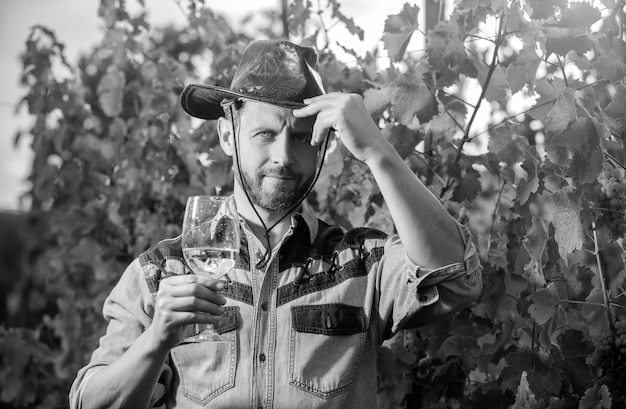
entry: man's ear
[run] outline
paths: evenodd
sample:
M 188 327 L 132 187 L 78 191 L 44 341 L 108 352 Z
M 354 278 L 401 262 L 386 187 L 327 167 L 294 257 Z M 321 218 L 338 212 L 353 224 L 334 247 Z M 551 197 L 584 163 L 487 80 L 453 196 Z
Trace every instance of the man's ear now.
M 217 124 L 217 130 L 220 144 L 225 154 L 229 156 L 233 156 L 234 152 L 233 133 L 232 126 L 232 122 L 224 117 L 219 117 Z

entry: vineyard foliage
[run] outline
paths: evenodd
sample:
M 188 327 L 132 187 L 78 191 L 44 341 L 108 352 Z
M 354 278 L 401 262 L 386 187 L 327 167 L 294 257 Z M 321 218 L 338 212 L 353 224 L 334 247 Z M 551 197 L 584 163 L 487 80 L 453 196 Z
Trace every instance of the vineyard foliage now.
M 379 354 L 379 408 L 626 408 L 626 272 L 624 268 L 626 125 L 626 44 L 624 40 L 624 1 L 569 2 L 565 0 L 457 0 L 453 11 L 440 14 L 427 30 L 419 25 L 421 9 L 410 2 L 385 19 L 380 47 L 362 55 L 334 40 L 334 30 L 342 28 L 361 41 L 365 31 L 343 11 L 339 0 L 292 0 L 286 16 L 290 40 L 318 47 L 322 79 L 327 90 L 361 94 L 384 135 L 454 217 L 471 228 L 482 258 L 485 288 L 480 300 L 450 320 L 417 330 L 402 332 L 386 343 Z M 186 82 L 201 81 L 228 86 L 236 63 L 251 37 L 280 37 L 281 16 L 273 12 L 246 33 L 238 32 L 201 0 L 176 1 L 189 20 L 184 29 L 150 27 L 146 14 L 130 14 L 125 0 L 101 0 L 99 14 L 104 24 L 102 42 L 75 64 L 65 57 L 62 40 L 44 26 L 33 27 L 25 45 L 21 82 L 27 90 L 20 105 L 31 114 L 33 126 L 16 137 L 30 139 L 34 155 L 29 190 L 31 237 L 24 262 L 24 274 L 17 280 L 10 300 L 29 312 L 29 318 L 0 327 L 0 402 L 17 409 L 66 407 L 69 386 L 79 368 L 87 362 L 106 324 L 101 316 L 102 302 L 130 260 L 157 240 L 178 235 L 186 196 L 232 190 L 231 163 L 219 148 L 213 122 L 195 122 L 180 109 L 177 96 Z M 391 233 L 394 229 L 376 183 L 363 164 L 353 160 L 336 141 L 329 150 L 323 173 L 310 201 L 321 217 L 344 226 L 371 225 Z

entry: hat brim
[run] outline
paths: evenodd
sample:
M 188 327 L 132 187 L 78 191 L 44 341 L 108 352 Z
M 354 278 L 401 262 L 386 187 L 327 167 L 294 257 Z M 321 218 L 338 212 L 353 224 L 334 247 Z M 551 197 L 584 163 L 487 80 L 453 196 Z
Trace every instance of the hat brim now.
M 190 84 L 186 86 L 181 94 L 181 104 L 184 110 L 189 114 L 195 117 L 207 120 L 212 120 L 224 116 L 224 113 L 221 104 L 222 100 L 239 98 L 259 101 L 291 109 L 298 109 L 307 106 L 302 102 L 289 101 L 263 96 L 244 93 L 221 87 L 207 84 Z

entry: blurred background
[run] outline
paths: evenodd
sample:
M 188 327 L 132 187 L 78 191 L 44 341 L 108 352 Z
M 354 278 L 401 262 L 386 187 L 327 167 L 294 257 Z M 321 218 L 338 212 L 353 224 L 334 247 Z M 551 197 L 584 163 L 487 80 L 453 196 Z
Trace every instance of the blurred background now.
M 21 201 L 21 196 L 28 188 L 28 179 L 32 158 L 28 137 L 23 138 L 15 145 L 15 132 L 28 130 L 29 121 L 24 108 L 16 110 L 17 103 L 24 95 L 24 88 L 20 86 L 20 74 L 21 68 L 20 55 L 25 49 L 24 43 L 32 26 L 40 24 L 52 29 L 66 48 L 67 57 L 73 62 L 102 38 L 103 22 L 98 16 L 99 1 L 63 0 L 25 0 L 17 1 L 0 1 L 0 59 L 2 63 L 0 67 L 0 145 L 0 211 L 18 211 L 28 209 L 28 201 Z M 360 42 L 339 28 L 333 34 L 336 40 L 362 53 L 377 46 L 383 31 L 384 17 L 401 9 L 404 2 L 400 0 L 377 1 L 373 0 L 346 0 L 341 2 L 344 12 L 354 18 L 355 22 L 364 29 L 365 39 Z M 235 4 L 216 0 L 207 0 L 206 5 L 224 16 L 232 26 L 245 31 L 243 20 L 248 17 L 248 24 L 254 23 L 254 15 L 260 15 L 261 11 L 273 10 L 280 12 L 282 5 L 282 0 L 238 0 Z M 148 14 L 148 21 L 154 26 L 172 25 L 181 28 L 188 21 L 177 0 L 146 0 L 145 4 Z M 131 10 L 138 5 L 131 1 L 127 4 Z

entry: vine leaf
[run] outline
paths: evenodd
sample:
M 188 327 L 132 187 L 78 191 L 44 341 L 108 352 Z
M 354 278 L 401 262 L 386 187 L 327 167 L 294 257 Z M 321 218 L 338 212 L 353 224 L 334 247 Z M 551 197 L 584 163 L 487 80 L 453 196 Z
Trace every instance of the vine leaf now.
M 488 101 L 495 102 L 505 100 L 507 96 L 507 75 L 502 67 L 498 66 L 493 70 L 492 75 L 486 89 L 485 97 Z M 482 86 L 484 87 L 489 69 L 489 67 L 483 64 L 478 64 L 478 78 Z
M 601 18 L 601 13 L 597 8 L 586 2 L 572 2 L 568 7 L 564 8 L 561 19 L 557 25 L 561 27 L 569 27 L 573 28 L 577 27 L 582 28 L 587 28 Z
M 309 0 L 294 0 L 289 4 L 288 11 L 288 22 L 290 30 L 293 34 L 303 34 L 305 31 L 305 27 L 306 23 L 310 16 L 310 9 L 311 5 Z
M 553 53 L 562 56 L 566 56 L 571 51 L 581 55 L 591 50 L 593 43 L 588 34 L 578 29 L 554 28 L 548 28 L 545 30 L 547 37 L 545 44 L 547 56 Z
M 542 287 L 546 286 L 546 281 L 543 272 L 542 260 L 548 237 L 546 230 L 541 219 L 537 217 L 533 217 L 532 222 L 532 227 L 525 236 L 522 242 L 524 248 L 530 257 L 530 261 L 524 267 L 522 275 L 532 284 Z
M 524 159 L 525 155 L 528 150 L 528 141 L 524 138 L 515 137 L 510 127 L 506 126 L 502 126 L 490 131 L 490 136 L 488 144 L 489 151 L 497 156 L 499 160 L 505 162 L 508 166 L 512 166 L 520 162 Z
M 571 177 L 576 181 L 581 184 L 594 182 L 597 178 L 602 170 L 604 159 L 604 155 L 602 150 L 599 146 L 590 151 L 575 151 L 568 169 L 567 176 Z
M 527 378 L 527 372 L 523 370 L 520 380 L 516 395 L 515 402 L 510 408 L 513 409 L 532 409 L 536 406 L 538 402 L 531 390 Z
M 541 325 L 545 324 L 556 315 L 558 303 L 560 299 L 553 286 L 549 286 L 536 292 L 529 297 L 534 302 L 528 309 L 529 315 L 534 319 L 537 324 Z
M 565 131 L 570 123 L 577 115 L 574 91 L 575 90 L 567 88 L 558 94 L 555 103 L 548 113 L 544 124 L 546 129 L 551 132 L 556 134 L 560 134 Z
M 550 367 L 545 363 L 538 356 L 527 350 L 519 350 L 509 354 L 505 358 L 507 365 L 503 370 L 501 374 L 502 382 L 502 386 L 515 391 L 521 380 L 521 374 L 526 370 L 529 387 L 533 392 L 539 396 L 551 395 L 553 396 L 558 395 L 560 388 L 562 378 L 557 368 Z
M 620 83 L 623 78 L 626 77 L 626 42 L 611 35 L 602 36 L 597 40 L 596 45 L 598 49 L 598 59 L 593 63 L 593 67 L 597 70 L 601 78 L 605 78 L 615 83 Z
M 118 117 L 122 110 L 123 91 L 125 84 L 125 74 L 115 66 L 110 66 L 107 73 L 103 76 L 98 85 L 97 92 L 100 105 L 105 114 L 109 117 Z
M 531 194 L 536 193 L 540 185 L 537 173 L 537 160 L 534 158 L 529 156 L 521 165 L 522 169 L 527 172 L 527 176 L 518 182 L 516 201 L 521 205 L 525 204 L 529 199 Z
M 555 239 L 558 244 L 559 253 L 567 265 L 568 256 L 572 251 L 582 249 L 584 239 L 581 222 L 577 212 L 569 207 L 565 209 L 561 209 L 554 214 L 553 224 L 555 228 Z
M 466 200 L 470 202 L 474 201 L 481 190 L 482 186 L 480 182 L 480 173 L 473 169 L 469 169 L 463 176 L 459 182 L 455 187 L 452 196 L 452 200 L 460 203 Z
M 351 34 L 356 35 L 362 42 L 364 39 L 364 30 L 355 23 L 353 19 L 348 17 L 340 11 L 340 6 L 338 0 L 329 0 L 332 5 L 332 17 L 337 19 L 343 23 Z
M 594 272 L 588 267 L 577 263 L 569 268 L 569 272 L 567 275 L 566 280 L 568 287 L 568 292 L 570 299 L 582 301 L 588 296 L 593 288 L 592 279 L 594 276 Z
M 536 101 L 534 106 L 529 111 L 529 115 L 536 119 L 543 120 L 551 110 L 553 106 L 558 94 L 567 88 L 563 80 L 557 77 L 549 81 L 547 79 L 543 78 L 536 82 L 534 89 L 534 92 L 538 93 L 540 96 Z
M 584 396 L 580 399 L 579 409 L 611 409 L 612 405 L 612 401 L 610 392 L 606 384 L 598 388 L 598 384 L 586 390 Z
M 413 33 L 418 29 L 418 14 L 420 10 L 418 6 L 405 3 L 400 13 L 388 16 L 385 22 L 382 40 L 391 60 L 397 62 L 401 60 L 405 52 Z
M 603 111 L 608 124 L 611 131 L 618 135 L 623 135 L 626 131 L 626 88 L 621 84 L 616 86 L 616 92 L 610 103 L 607 105 Z
M 442 87 L 450 85 L 457 79 L 460 72 L 472 77 L 477 77 L 476 68 L 467 57 L 464 46 L 459 37 L 457 25 L 451 22 L 439 22 L 436 27 L 427 34 L 426 45 L 426 50 L 429 63 L 434 71 L 437 71 L 440 75 L 437 80 L 437 85 Z
M 398 121 L 402 124 L 410 128 L 416 128 L 415 117 L 422 123 L 428 122 L 437 112 L 437 108 L 436 101 L 421 77 L 420 72 L 415 75 L 404 75 L 400 77 L 395 81 L 396 87 L 392 95 L 392 109 Z

